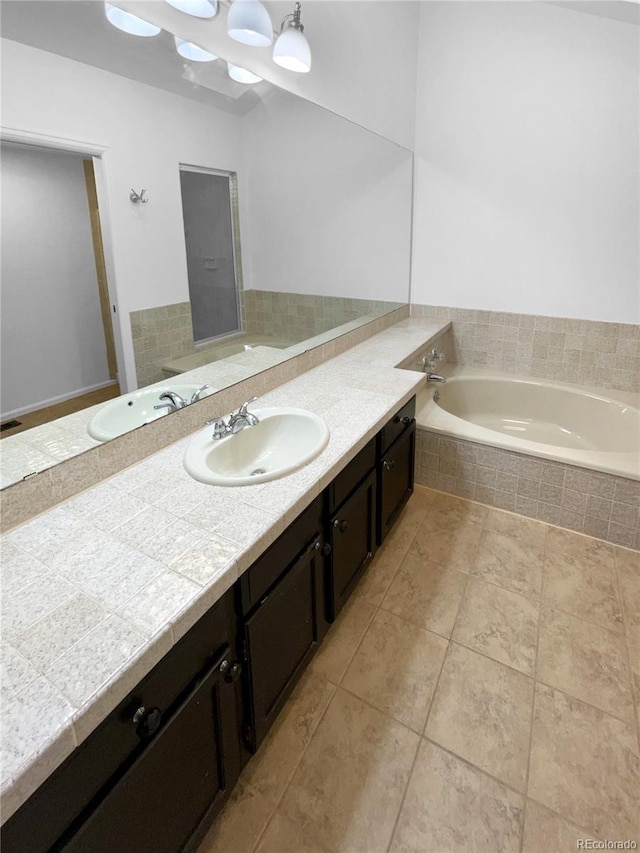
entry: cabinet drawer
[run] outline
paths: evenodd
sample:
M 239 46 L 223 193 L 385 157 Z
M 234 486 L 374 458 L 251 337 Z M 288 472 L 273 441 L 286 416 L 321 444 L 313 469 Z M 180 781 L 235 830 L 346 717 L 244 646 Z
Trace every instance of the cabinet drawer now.
M 394 442 L 400 435 L 413 421 L 415 417 L 415 412 L 416 398 L 414 396 L 394 415 L 380 431 L 378 435 L 379 441 L 379 456 L 384 455 Z
M 370 441 L 333 481 L 328 488 L 329 515 L 333 514 L 338 507 L 343 503 L 375 466 L 376 458 L 376 437 Z
M 269 548 L 239 579 L 240 613 L 245 616 L 263 597 L 287 568 L 317 535 L 322 528 L 322 497 L 318 497 L 287 529 Z
M 137 759 L 153 743 L 132 720 L 138 708 L 160 709 L 161 723 L 157 736 L 195 678 L 213 664 L 230 639 L 234 639 L 237 631 L 232 595 L 230 591 L 191 629 L 90 736 L 34 794 L 3 827 L 2 836 L 3 851 L 7 853 L 44 853 L 64 833 L 80 812 L 102 793 L 104 785 L 121 773 L 124 766 Z M 233 685 L 237 691 L 238 717 L 241 713 L 239 685 Z

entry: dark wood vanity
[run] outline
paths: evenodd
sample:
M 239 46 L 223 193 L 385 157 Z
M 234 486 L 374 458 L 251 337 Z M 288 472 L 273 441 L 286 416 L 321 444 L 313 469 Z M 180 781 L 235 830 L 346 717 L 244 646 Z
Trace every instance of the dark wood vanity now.
M 412 397 L 233 586 L 173 648 L 1 829 L 3 853 L 42 853 L 62 850 L 72 853 L 176 853 L 181 850 L 194 850 L 233 788 L 250 755 L 257 750 L 303 672 L 413 491 L 415 440 L 415 401 Z

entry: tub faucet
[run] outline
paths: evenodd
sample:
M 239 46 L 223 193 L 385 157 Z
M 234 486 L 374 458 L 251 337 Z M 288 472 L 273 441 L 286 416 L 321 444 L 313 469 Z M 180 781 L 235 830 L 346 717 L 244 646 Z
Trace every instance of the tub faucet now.
M 438 363 L 442 362 L 446 357 L 444 353 L 433 347 L 427 355 L 423 356 L 421 361 L 424 371 L 427 372 L 434 369 Z
M 431 382 L 444 383 L 446 382 L 446 378 L 440 374 L 432 373 L 426 373 L 427 382 Z
M 162 402 L 158 405 L 154 405 L 154 409 L 159 410 L 159 409 L 168 408 L 170 412 L 186 407 L 188 405 L 188 401 L 183 398 L 180 394 L 172 391 L 165 391 L 160 395 L 159 400 Z

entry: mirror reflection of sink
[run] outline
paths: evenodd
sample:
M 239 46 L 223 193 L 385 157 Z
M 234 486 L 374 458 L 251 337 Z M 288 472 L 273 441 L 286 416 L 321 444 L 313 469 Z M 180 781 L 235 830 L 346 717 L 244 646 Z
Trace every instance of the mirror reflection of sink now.
M 169 383 L 161 386 L 150 387 L 118 397 L 103 406 L 92 418 L 87 427 L 87 431 L 92 438 L 103 442 L 108 441 L 138 427 L 156 420 L 169 412 L 169 407 L 157 410 L 153 406 L 161 404 L 160 395 L 165 392 L 174 391 L 189 402 L 194 393 L 202 387 L 196 384 L 178 383 Z M 212 392 L 213 388 L 201 393 L 203 397 Z
M 222 486 L 237 486 L 258 484 L 278 479 L 301 468 L 319 455 L 329 442 L 329 430 L 324 421 L 314 413 L 295 408 L 276 407 L 251 410 L 261 421 L 256 425 L 247 427 L 235 434 L 218 440 L 212 440 L 213 428 L 209 426 L 197 434 L 187 448 L 184 459 L 184 467 L 193 478 L 203 483 Z

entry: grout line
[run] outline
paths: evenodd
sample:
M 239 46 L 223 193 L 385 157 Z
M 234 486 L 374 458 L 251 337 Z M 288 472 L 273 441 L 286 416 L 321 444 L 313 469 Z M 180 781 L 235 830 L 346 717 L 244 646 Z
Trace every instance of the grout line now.
M 636 693 L 635 678 L 630 649 L 629 638 L 625 609 L 618 570 L 618 559 L 614 548 L 614 573 L 619 600 L 624 634 L 627 664 L 629 668 L 630 679 L 631 683 L 631 692 L 637 741 L 638 745 L 638 753 L 640 756 L 640 698 Z
M 531 758 L 533 742 L 533 735 L 535 716 L 535 708 L 538 678 L 540 629 L 542 620 L 542 610 L 544 597 L 545 581 L 545 573 L 544 556 L 546 552 L 548 529 L 547 527 L 543 549 L 543 563 L 541 577 L 541 584 L 536 636 L 534 665 L 533 670 L 533 686 L 531 706 L 529 742 L 527 754 L 527 764 L 525 778 L 525 796 L 528 796 L 531 766 Z M 523 851 L 526 814 L 526 799 L 525 802 L 525 812 L 522 827 L 520 850 Z

